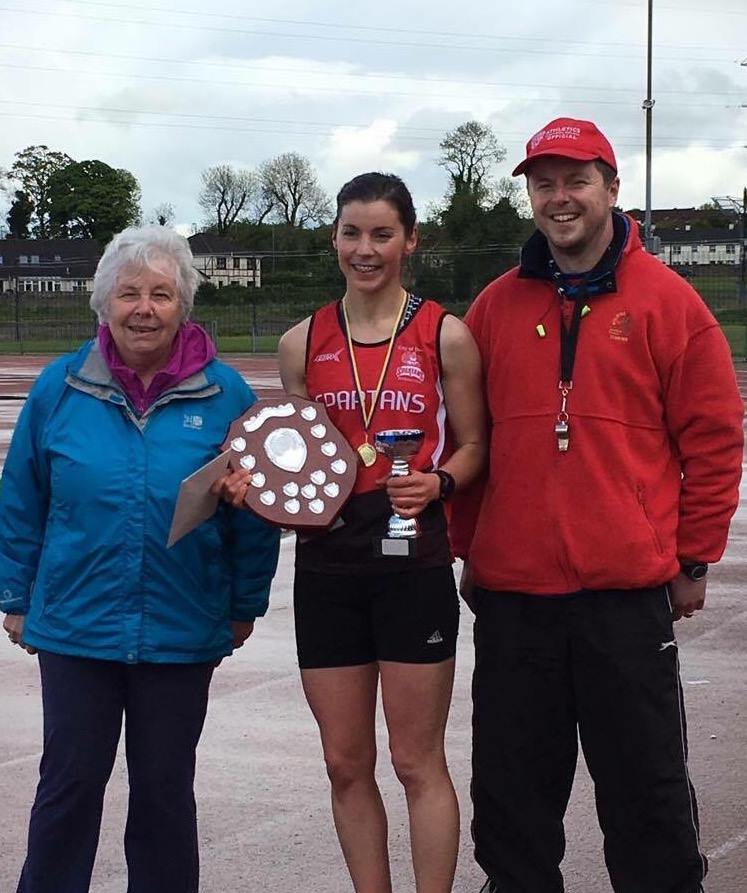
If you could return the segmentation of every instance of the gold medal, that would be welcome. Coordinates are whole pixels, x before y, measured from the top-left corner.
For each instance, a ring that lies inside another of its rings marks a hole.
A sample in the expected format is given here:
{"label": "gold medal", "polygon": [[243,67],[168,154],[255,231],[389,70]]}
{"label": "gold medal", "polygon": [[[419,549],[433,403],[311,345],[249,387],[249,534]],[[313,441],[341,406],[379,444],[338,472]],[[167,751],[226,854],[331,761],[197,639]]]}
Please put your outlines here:
{"label": "gold medal", "polygon": [[[383,383],[390,361],[395,340],[400,326],[407,302],[408,296],[407,292],[403,289],[399,311],[391,332],[385,358],[379,374],[378,382],[370,399],[370,407],[366,407],[366,397],[361,384],[346,304],[346,295],[342,300],[342,310],[345,322],[348,350],[358,397],[363,426],[366,438],[375,412]],[[364,466],[369,469],[377,462],[378,454],[374,446],[367,439],[356,448],[356,450]]]}
{"label": "gold medal", "polygon": [[370,467],[374,465],[377,459],[377,453],[375,448],[367,441],[357,446],[357,451],[365,467]]}

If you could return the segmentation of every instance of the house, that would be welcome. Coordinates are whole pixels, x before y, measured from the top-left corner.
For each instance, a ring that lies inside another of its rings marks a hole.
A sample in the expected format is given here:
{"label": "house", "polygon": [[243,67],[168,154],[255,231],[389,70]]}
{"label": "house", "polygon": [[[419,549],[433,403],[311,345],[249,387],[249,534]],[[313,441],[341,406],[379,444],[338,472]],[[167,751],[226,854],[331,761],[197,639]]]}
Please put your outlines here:
{"label": "house", "polygon": [[[651,231],[657,256],[667,265],[672,266],[741,265],[744,248],[738,212],[716,208],[673,208],[669,209],[651,209]],[[639,208],[626,212],[640,225],[642,238],[645,214]]]}
{"label": "house", "polygon": [[726,265],[741,265],[744,248],[739,232],[732,224],[729,228],[665,229],[654,228],[653,234],[657,241],[657,257],[669,266],[700,266],[717,264]]}
{"label": "house", "polygon": [[27,292],[60,292],[64,293],[91,292],[96,267],[101,254],[101,247],[97,241],[80,239],[73,240],[61,239],[37,240],[0,239],[0,294],[16,290],[20,293]]}
{"label": "house", "polygon": [[188,239],[194,258],[194,264],[203,281],[208,281],[220,288],[229,285],[260,288],[261,284],[261,259],[229,239],[207,233],[197,233]]}

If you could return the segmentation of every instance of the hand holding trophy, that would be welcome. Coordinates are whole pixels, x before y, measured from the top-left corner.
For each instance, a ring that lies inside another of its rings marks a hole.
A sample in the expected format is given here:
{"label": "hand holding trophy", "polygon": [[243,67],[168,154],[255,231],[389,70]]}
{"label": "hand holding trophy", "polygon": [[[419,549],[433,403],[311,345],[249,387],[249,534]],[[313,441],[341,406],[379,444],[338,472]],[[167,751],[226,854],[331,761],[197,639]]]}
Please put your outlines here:
{"label": "hand holding trophy", "polygon": [[[391,475],[395,477],[408,475],[410,471],[408,460],[417,454],[424,440],[424,431],[419,429],[392,429],[376,432],[374,444],[377,451],[392,459]],[[384,556],[413,557],[416,553],[416,542],[419,532],[418,518],[404,519],[394,512],[388,522],[387,536],[380,540],[380,554]]]}

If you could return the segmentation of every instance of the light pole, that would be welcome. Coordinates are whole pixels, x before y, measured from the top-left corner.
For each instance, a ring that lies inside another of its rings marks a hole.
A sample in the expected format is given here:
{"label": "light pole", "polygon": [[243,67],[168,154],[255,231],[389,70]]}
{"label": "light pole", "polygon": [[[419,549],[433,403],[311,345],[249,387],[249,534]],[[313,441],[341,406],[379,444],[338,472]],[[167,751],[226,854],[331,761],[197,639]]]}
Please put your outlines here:
{"label": "light pole", "polygon": [[647,95],[642,106],[645,112],[646,128],[646,161],[645,188],[646,192],[645,203],[644,236],[646,250],[652,254],[653,246],[651,212],[652,197],[651,192],[652,166],[652,118],[655,101],[652,97],[652,36],[653,14],[653,0],[648,0],[648,27],[647,50]]}

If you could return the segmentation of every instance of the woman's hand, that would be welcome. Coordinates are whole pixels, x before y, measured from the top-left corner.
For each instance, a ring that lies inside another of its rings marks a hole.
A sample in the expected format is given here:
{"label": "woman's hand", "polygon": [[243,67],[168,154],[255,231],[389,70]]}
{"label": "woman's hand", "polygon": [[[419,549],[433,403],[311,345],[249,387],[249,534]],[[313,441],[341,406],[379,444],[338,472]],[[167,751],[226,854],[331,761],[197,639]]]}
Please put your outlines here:
{"label": "woman's hand", "polygon": [[4,619],[3,624],[3,628],[6,632],[11,643],[18,645],[32,655],[38,652],[36,649],[23,643],[22,637],[25,619],[24,615],[18,615],[8,614]]}
{"label": "woman's hand", "polygon": [[246,508],[244,500],[248,489],[251,483],[252,473],[243,469],[234,472],[230,472],[215,481],[211,486],[211,493],[219,497],[229,504],[236,508]]}
{"label": "woman's hand", "polygon": [[420,514],[430,502],[438,499],[440,494],[440,479],[436,474],[414,471],[407,475],[389,477],[378,481],[378,485],[386,485],[386,489],[394,511],[403,519],[413,518]]}

